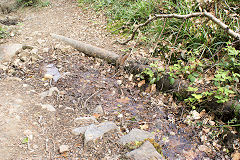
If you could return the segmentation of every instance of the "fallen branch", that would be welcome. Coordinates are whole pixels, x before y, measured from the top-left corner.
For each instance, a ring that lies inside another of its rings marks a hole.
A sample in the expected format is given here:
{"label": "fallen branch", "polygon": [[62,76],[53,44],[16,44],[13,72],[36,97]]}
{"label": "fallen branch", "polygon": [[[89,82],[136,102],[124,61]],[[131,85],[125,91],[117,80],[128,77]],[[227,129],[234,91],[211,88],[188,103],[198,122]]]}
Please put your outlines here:
{"label": "fallen branch", "polygon": [[120,56],[119,55],[115,53],[98,47],[88,44],[69,38],[60,35],[52,34],[51,35],[52,37],[59,40],[64,42],[80,51],[89,56],[94,57],[95,57],[106,60],[108,63],[112,63],[116,64]]}
{"label": "fallen branch", "polygon": [[194,17],[199,17],[203,16],[206,17],[211,20],[218,25],[223,29],[231,36],[237,39],[240,39],[240,34],[235,32],[232,30],[225,24],[220,20],[213,16],[212,14],[205,11],[203,12],[198,12],[190,14],[185,15],[171,14],[158,14],[151,17],[145,22],[136,26],[133,31],[131,36],[126,40],[122,42],[118,41],[117,42],[123,45],[128,43],[129,41],[133,40],[134,37],[138,29],[142,27],[147,25],[153,21],[160,18],[172,18],[183,19],[185,20]]}

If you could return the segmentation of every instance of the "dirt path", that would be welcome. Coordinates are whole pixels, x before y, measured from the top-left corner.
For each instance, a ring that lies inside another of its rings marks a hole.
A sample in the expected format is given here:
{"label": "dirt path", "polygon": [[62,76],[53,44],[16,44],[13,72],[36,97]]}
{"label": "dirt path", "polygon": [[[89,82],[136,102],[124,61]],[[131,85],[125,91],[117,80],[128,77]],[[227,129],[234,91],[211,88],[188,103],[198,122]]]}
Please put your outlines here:
{"label": "dirt path", "polygon": [[[112,43],[115,39],[105,30],[106,26],[106,22],[104,16],[90,11],[80,9],[75,0],[51,0],[51,6],[44,8],[27,8],[11,14],[20,16],[23,21],[17,28],[13,37],[7,39],[8,43],[18,43],[30,45],[35,49],[24,51],[19,55],[26,53],[24,62],[14,61],[10,63],[7,70],[2,77],[9,77],[0,81],[0,159],[116,159],[126,159],[125,154],[132,149],[121,146],[117,142],[122,135],[127,133],[134,128],[140,128],[155,133],[156,141],[161,145],[164,156],[170,159],[198,159],[217,156],[224,159],[223,155],[209,148],[198,149],[200,139],[193,128],[182,123],[182,121],[174,122],[174,114],[179,114],[176,106],[171,97],[163,97],[160,95],[153,95],[142,93],[135,87],[136,85],[132,80],[131,75],[126,74],[122,75],[116,74],[114,68],[100,60],[87,57],[70,47],[64,45],[50,37],[50,33],[59,34],[79,40],[117,52],[125,48]],[[85,145],[84,136],[71,134],[71,130],[79,126],[76,122],[76,118],[85,116],[94,116],[98,122],[111,121],[115,123],[119,127],[121,132],[110,132],[92,144]],[[58,69],[62,76],[57,82],[50,83],[42,80],[43,76],[43,66],[49,64],[54,64]],[[53,87],[57,87],[57,91],[48,96],[42,96]],[[102,115],[93,112],[99,105],[103,108]],[[65,152],[60,153],[59,150],[63,144],[68,146]],[[33,55],[37,55],[37,59],[33,60]],[[8,78],[13,76],[21,78]],[[49,111],[46,106],[50,107]],[[211,154],[207,150],[211,150]]]}

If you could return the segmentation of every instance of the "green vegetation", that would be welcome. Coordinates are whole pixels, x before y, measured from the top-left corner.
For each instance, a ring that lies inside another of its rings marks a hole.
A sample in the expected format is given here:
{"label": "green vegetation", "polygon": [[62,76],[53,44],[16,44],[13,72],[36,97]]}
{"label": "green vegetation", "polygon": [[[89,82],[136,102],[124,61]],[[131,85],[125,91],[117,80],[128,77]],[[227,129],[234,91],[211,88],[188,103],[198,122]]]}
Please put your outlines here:
{"label": "green vegetation", "polygon": [[21,6],[25,7],[28,6],[38,6],[45,7],[50,5],[50,2],[49,1],[35,0],[17,0],[18,5]]}
{"label": "green vegetation", "polygon": [[5,38],[7,35],[6,31],[1,27],[3,26],[0,26],[0,39],[3,38]]}
{"label": "green vegetation", "polygon": [[[208,102],[224,103],[230,100],[239,101],[240,97],[239,94],[240,64],[239,43],[232,38],[222,29],[216,24],[207,18],[203,17],[197,17],[183,20],[173,18],[165,19],[158,19],[141,28],[135,36],[138,37],[137,42],[150,48],[152,56],[160,59],[165,62],[168,69],[159,68],[157,64],[150,65],[153,70],[147,69],[140,74],[140,78],[148,80],[149,84],[157,83],[163,75],[169,75],[170,84],[174,83],[176,79],[184,79],[189,81],[188,93],[188,97],[178,97],[184,98],[185,103],[194,109],[199,106]],[[145,21],[155,14],[170,14],[172,13],[184,15],[203,11],[204,9],[211,13],[216,17],[220,19],[234,31],[239,32],[240,21],[239,23],[240,5],[237,0],[215,1],[201,4],[193,0],[182,0],[178,1],[172,0],[119,0],[79,0],[79,6],[87,6],[93,8],[97,11],[104,13],[108,19],[108,29],[113,33],[122,35],[123,38],[127,38],[132,32],[135,25],[146,22]],[[233,106],[236,117],[239,117],[240,105]]]}

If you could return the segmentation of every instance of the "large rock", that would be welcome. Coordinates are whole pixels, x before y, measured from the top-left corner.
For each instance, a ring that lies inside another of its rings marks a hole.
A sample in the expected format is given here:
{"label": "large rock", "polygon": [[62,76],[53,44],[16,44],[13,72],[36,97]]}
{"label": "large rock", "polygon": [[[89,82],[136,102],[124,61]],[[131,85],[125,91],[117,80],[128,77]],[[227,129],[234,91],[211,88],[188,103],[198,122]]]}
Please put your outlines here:
{"label": "large rock", "polygon": [[85,133],[85,144],[90,141],[95,140],[103,136],[103,134],[110,131],[118,128],[116,124],[113,122],[105,122],[101,123],[99,125],[95,125],[93,124],[88,127]]}
{"label": "large rock", "polygon": [[152,144],[148,141],[146,141],[141,147],[130,152],[126,154],[127,157],[132,158],[136,160],[159,160],[164,159],[156,150]]}
{"label": "large rock", "polygon": [[85,140],[85,144],[90,141],[95,140],[103,136],[104,134],[105,133],[118,128],[116,124],[114,122],[106,121],[108,122],[104,122],[97,125],[93,124],[86,126],[76,128],[72,130],[72,134],[77,135],[75,136],[82,134],[84,134]]}
{"label": "large rock", "polygon": [[23,46],[22,44],[11,44],[7,45],[4,45],[0,46],[0,63],[3,62],[10,61],[12,57],[16,55],[18,53],[19,53]]}
{"label": "large rock", "polygon": [[153,139],[154,138],[154,134],[151,133],[146,131],[134,128],[135,129],[133,129],[126,135],[120,138],[119,143],[123,145],[127,144],[128,143],[138,141],[142,141],[149,138]]}

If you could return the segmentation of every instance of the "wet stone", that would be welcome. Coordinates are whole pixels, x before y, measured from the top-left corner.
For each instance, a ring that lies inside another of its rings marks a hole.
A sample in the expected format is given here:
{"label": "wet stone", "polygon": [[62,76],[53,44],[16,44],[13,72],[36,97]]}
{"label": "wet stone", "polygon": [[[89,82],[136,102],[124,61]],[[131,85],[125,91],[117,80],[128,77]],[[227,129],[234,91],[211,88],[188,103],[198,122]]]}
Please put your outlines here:
{"label": "wet stone", "polygon": [[133,129],[126,135],[120,138],[119,143],[123,145],[127,144],[128,143],[138,141],[142,141],[146,139],[151,138],[153,139],[154,138],[154,134],[151,133],[146,131],[134,128],[135,129]]}
{"label": "wet stone", "polygon": [[127,157],[132,158],[136,160],[152,160],[150,159],[156,160],[154,159],[159,160],[163,159],[163,158],[156,150],[152,144],[148,141],[146,141],[141,147],[130,152],[126,154]]}

